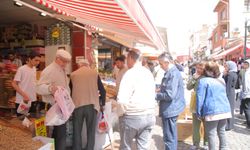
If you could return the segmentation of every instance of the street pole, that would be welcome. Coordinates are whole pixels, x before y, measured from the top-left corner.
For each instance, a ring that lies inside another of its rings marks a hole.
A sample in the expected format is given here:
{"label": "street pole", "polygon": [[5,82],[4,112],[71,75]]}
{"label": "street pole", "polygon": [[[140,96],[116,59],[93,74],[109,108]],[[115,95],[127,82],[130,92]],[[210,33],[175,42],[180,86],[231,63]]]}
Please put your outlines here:
{"label": "street pole", "polygon": [[245,23],[245,29],[244,42],[244,61],[246,59],[246,55],[247,43],[247,22],[248,22],[246,18]]}
{"label": "street pole", "polygon": [[[246,59],[246,55],[247,43],[247,39],[248,25],[247,27],[248,22],[248,18],[246,18],[245,23],[245,28],[244,43],[244,61]],[[246,6],[246,11],[248,14],[249,10],[249,4],[250,0],[245,1],[246,3],[245,2]]]}

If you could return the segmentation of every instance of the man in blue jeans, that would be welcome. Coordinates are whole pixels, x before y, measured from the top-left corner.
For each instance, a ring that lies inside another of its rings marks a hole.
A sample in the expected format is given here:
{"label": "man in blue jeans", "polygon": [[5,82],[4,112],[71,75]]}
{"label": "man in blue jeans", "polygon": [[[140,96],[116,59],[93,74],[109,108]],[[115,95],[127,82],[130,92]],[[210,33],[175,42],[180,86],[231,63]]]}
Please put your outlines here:
{"label": "man in blue jeans", "polygon": [[156,90],[157,94],[156,95],[156,99],[159,103],[159,108],[160,106],[159,112],[161,119],[162,117],[163,129],[164,140],[165,146],[165,150],[177,150],[177,128],[176,123],[178,115],[183,111],[185,107],[184,90],[184,86],[183,79],[180,72],[177,68],[173,63],[172,59],[168,54],[164,53],[157,58],[161,67],[165,72],[160,88]]}

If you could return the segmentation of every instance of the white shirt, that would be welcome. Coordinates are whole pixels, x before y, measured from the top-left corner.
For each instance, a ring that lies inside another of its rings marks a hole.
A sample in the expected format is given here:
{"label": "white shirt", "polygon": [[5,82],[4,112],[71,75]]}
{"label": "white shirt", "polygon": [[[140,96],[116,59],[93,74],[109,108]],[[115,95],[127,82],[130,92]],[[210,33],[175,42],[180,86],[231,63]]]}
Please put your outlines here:
{"label": "white shirt", "polygon": [[[19,67],[15,75],[14,80],[18,82],[18,85],[20,88],[22,90],[26,93],[32,102],[37,100],[36,97],[36,69],[35,67],[31,68],[27,65],[22,65],[24,66]],[[16,93],[16,103],[21,103],[23,101],[23,97],[17,92]]]}
{"label": "white shirt", "polygon": [[159,65],[155,67],[155,70],[153,74],[154,75],[155,83],[156,85],[160,85],[162,81],[163,76],[164,78],[165,71],[159,66],[161,65]]}
{"label": "white shirt", "polygon": [[118,103],[123,106],[125,113],[125,115],[137,115],[154,114],[156,101],[155,100],[155,86],[154,79],[152,74],[148,69],[144,67],[139,63],[137,63],[131,68],[126,72],[121,81],[121,82],[118,94]]}

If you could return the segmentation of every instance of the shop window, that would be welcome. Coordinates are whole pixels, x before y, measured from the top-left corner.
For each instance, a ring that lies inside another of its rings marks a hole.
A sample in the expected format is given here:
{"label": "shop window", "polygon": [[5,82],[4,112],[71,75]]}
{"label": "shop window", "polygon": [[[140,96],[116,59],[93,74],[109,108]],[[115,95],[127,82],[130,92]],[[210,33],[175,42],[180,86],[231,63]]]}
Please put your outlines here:
{"label": "shop window", "polygon": [[112,65],[112,55],[111,50],[107,49],[99,49],[98,52],[98,64],[99,72],[104,73],[111,73],[112,71],[113,66]]}

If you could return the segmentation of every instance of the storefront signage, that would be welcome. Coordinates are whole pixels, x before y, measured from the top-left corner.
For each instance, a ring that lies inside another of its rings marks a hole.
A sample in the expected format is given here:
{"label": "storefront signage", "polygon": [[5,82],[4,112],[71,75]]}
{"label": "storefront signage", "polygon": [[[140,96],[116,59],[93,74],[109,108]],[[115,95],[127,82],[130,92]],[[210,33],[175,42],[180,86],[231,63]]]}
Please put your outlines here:
{"label": "storefront signage", "polygon": [[59,38],[60,34],[60,28],[58,27],[54,27],[52,30],[52,37],[55,38]]}
{"label": "storefront signage", "polygon": [[75,58],[75,62],[78,63],[80,63],[78,62],[84,59],[84,56],[76,56]]}

